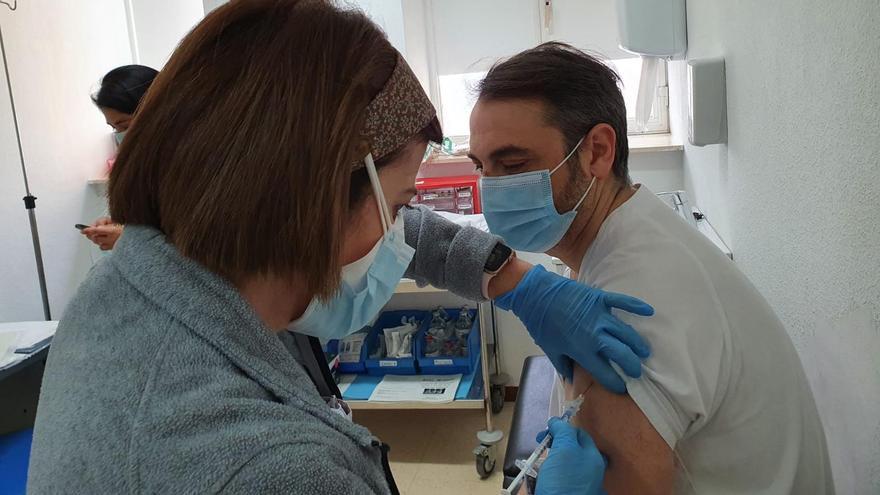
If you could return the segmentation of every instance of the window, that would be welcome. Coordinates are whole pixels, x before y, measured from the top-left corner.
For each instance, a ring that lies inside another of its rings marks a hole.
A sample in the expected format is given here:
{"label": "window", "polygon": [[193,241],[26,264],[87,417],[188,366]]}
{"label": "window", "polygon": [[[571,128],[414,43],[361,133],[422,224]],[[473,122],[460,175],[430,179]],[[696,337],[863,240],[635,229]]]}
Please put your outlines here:
{"label": "window", "polygon": [[476,100],[476,85],[488,72],[474,72],[439,76],[440,110],[440,118],[443,125],[444,133],[450,136],[469,136],[469,117]]}
{"label": "window", "polygon": [[635,106],[641,74],[642,60],[617,48],[616,12],[613,1],[555,0],[549,14],[541,0],[424,0],[425,12],[418,19],[426,24],[419,29],[426,34],[424,56],[428,69],[424,75],[447,136],[465,136],[469,135],[469,116],[475,102],[475,87],[494,61],[547,41],[556,40],[605,56],[621,76],[623,94],[627,110],[629,135],[669,132],[666,64],[662,65],[658,90],[649,121],[645,129],[635,129]]}
{"label": "window", "polygon": [[[444,131],[448,136],[469,136],[469,117],[476,100],[476,87],[480,80],[486,75],[486,71],[444,75],[438,77],[440,116]],[[666,94],[666,70],[661,71],[660,89],[654,103],[651,116],[644,130],[637,130],[635,122],[635,108],[641,74],[642,62],[640,58],[628,58],[609,61],[621,77],[623,95],[627,111],[627,124],[630,135],[661,133],[668,132],[668,98]]]}
{"label": "window", "polygon": [[629,58],[608,61],[617,71],[621,78],[622,84],[622,91],[627,111],[628,135],[663,133],[669,132],[668,117],[668,93],[666,63],[662,63],[658,92],[655,96],[651,116],[644,130],[637,130],[635,120],[635,110],[641,75],[642,65],[642,58]]}

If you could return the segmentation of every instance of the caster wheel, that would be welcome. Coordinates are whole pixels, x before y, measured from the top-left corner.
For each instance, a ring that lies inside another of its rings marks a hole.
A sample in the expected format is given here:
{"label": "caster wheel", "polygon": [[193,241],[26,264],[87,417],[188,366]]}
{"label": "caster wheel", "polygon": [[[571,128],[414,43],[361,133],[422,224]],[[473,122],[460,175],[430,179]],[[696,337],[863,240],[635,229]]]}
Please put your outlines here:
{"label": "caster wheel", "polygon": [[475,459],[476,469],[481,479],[485,479],[489,477],[493,471],[495,466],[495,460],[488,457],[488,456],[480,454],[476,454]]}
{"label": "caster wheel", "polygon": [[501,412],[504,406],[504,387],[500,385],[492,385],[490,393],[491,409],[493,414],[497,414]]}

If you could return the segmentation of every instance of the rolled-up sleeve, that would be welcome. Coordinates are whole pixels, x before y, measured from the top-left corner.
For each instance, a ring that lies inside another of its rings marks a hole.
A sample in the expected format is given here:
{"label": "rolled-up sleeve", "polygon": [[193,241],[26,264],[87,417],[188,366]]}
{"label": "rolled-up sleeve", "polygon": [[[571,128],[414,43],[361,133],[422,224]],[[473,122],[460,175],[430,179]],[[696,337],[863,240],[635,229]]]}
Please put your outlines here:
{"label": "rolled-up sleeve", "polygon": [[500,238],[472,227],[463,227],[443,218],[423,206],[404,208],[405,236],[406,242],[415,249],[415,255],[404,276],[414,279],[420,286],[429,284],[439,288],[447,289],[457,295],[475,301],[485,301],[482,291],[482,280],[484,267],[489,256]]}

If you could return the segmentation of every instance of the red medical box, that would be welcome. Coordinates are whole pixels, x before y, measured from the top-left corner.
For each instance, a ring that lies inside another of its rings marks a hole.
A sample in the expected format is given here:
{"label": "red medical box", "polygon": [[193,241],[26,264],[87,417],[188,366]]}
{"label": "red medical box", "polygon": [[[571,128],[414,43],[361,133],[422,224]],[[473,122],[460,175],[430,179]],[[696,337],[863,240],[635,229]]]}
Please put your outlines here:
{"label": "red medical box", "polygon": [[442,177],[419,178],[415,181],[418,193],[410,203],[425,205],[436,211],[442,211],[466,215],[470,214],[481,213],[478,182],[479,176],[475,174],[469,175]]}

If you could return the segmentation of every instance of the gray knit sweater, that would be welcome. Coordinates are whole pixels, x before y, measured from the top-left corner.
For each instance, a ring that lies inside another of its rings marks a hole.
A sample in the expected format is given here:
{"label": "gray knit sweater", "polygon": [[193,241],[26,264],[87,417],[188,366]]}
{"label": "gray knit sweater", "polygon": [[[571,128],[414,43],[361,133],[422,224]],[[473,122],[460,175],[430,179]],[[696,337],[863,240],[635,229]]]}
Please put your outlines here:
{"label": "gray knit sweater", "polygon": [[[309,494],[388,493],[378,441],[369,431],[330,411],[293,353],[265,326],[230,284],[177,252],[157,230],[129,225],[112,255],[94,268],[65,312],[52,345],[42,387],[30,463],[28,493],[296,493]],[[407,276],[453,291],[470,299],[479,299],[482,268],[497,238],[474,229],[461,228],[422,208],[406,211],[406,239],[417,251]]]}

